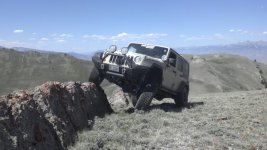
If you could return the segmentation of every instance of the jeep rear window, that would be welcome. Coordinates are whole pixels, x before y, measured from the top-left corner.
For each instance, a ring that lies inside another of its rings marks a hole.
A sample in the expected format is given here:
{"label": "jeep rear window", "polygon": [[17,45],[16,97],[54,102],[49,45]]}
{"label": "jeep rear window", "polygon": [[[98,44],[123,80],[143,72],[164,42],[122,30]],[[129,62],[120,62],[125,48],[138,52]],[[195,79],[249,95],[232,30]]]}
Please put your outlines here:
{"label": "jeep rear window", "polygon": [[154,47],[138,44],[130,44],[128,47],[129,51],[132,52],[141,54],[146,55],[153,57],[159,58],[161,59],[163,55],[166,55],[168,51],[168,49],[166,48],[156,46],[152,46]]}

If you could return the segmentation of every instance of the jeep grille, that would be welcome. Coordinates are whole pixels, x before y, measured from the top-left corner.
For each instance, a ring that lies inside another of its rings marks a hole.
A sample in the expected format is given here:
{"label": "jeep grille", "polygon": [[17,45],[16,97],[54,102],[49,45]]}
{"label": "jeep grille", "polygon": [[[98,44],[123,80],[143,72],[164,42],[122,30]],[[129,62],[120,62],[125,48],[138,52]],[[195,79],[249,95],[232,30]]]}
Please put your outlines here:
{"label": "jeep grille", "polygon": [[116,65],[120,65],[128,67],[130,67],[129,64],[131,64],[133,60],[133,57],[129,57],[129,55],[127,58],[123,56],[114,55],[110,55],[109,63],[116,64]]}

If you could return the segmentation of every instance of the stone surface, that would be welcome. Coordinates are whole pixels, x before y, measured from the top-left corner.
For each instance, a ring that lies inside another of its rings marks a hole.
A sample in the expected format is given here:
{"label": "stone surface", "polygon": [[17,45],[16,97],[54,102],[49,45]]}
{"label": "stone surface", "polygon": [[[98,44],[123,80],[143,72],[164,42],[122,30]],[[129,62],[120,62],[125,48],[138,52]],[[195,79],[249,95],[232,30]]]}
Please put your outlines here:
{"label": "stone surface", "polygon": [[111,96],[109,96],[108,100],[112,108],[115,112],[123,110],[127,110],[131,107],[133,107],[130,99],[128,93],[124,93],[122,89],[120,88],[115,89],[112,93]]}
{"label": "stone surface", "polygon": [[67,83],[51,82],[46,82],[46,83],[31,90],[25,91],[16,91],[6,96],[0,97],[0,150],[11,149],[66,149],[68,145],[72,144],[74,142],[77,132],[78,131],[85,128],[91,128],[94,117],[97,116],[103,117],[105,114],[113,112],[108,102],[105,94],[103,90],[92,83],[66,82]]}

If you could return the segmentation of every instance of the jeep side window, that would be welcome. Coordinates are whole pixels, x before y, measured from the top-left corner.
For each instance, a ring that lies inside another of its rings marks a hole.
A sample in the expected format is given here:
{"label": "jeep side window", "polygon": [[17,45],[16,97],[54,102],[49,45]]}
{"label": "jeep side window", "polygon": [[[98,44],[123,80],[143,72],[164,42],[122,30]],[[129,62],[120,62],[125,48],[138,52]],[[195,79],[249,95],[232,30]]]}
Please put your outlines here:
{"label": "jeep side window", "polygon": [[183,66],[183,72],[185,76],[188,76],[189,74],[189,64],[188,63],[184,61]]}
{"label": "jeep side window", "polygon": [[183,71],[183,62],[182,58],[178,57],[177,65],[179,65],[177,67],[179,71]]}
{"label": "jeep side window", "polygon": [[177,57],[175,53],[171,52],[170,51],[169,60],[169,64],[174,67],[176,67],[176,63]]}
{"label": "jeep side window", "polygon": [[136,53],[136,49],[137,50],[135,47],[131,46],[129,46],[128,49],[130,52]]}

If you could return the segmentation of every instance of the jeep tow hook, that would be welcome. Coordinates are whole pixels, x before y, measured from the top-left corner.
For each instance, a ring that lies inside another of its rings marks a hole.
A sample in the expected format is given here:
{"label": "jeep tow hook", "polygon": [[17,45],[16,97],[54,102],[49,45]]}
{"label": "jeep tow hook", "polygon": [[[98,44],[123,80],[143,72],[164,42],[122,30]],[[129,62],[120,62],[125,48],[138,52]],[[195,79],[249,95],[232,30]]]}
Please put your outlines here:
{"label": "jeep tow hook", "polygon": [[151,84],[146,84],[145,88],[146,87],[147,88],[151,88],[152,87]]}

